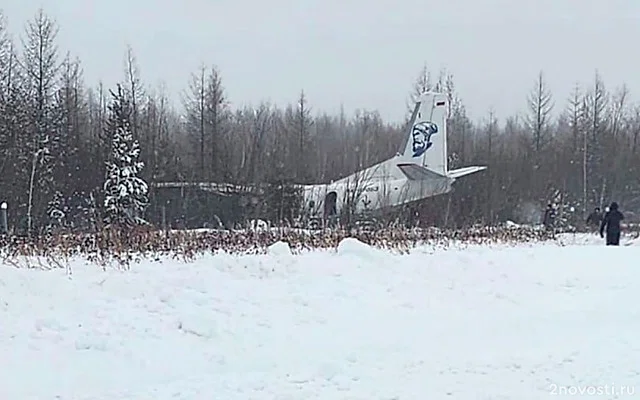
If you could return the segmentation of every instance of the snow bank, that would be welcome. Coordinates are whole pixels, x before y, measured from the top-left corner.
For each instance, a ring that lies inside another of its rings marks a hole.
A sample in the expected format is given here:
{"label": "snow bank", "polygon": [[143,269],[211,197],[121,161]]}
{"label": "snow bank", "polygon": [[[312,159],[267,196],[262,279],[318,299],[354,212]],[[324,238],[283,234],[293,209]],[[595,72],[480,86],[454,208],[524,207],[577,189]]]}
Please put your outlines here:
{"label": "snow bank", "polygon": [[288,243],[281,241],[279,241],[268,247],[267,254],[268,254],[274,257],[279,257],[288,258],[292,256],[292,252],[290,247]]}
{"label": "snow bank", "polygon": [[[557,242],[563,245],[574,245],[597,246],[605,246],[605,239],[601,238],[597,232],[592,233],[565,233],[557,235]],[[626,233],[622,235],[620,242],[621,245],[629,245],[636,242],[638,240],[634,236]]]}
{"label": "snow bank", "polygon": [[381,251],[370,246],[362,242],[355,238],[344,238],[338,245],[337,250],[337,254],[343,256],[353,256],[367,258],[371,259],[378,255],[380,255]]}
{"label": "snow bank", "polygon": [[292,256],[285,242],[272,246],[267,255],[239,256],[226,255],[206,256],[189,265],[165,259],[163,265],[144,261],[127,271],[107,270],[75,263],[70,274],[63,270],[42,271],[0,266],[0,399],[120,400],[281,399],[441,399],[516,398],[522,400],[548,398],[555,384],[563,388],[613,384],[620,398],[631,398],[622,386],[640,383],[640,337],[640,304],[636,296],[640,289],[639,246],[609,248],[579,245],[472,249],[397,256],[377,250],[350,238],[339,244],[337,251]]}
{"label": "snow bank", "polygon": [[636,239],[631,239],[626,242],[627,243],[622,243],[623,245],[630,246],[640,246],[640,238],[634,238]]}
{"label": "snow bank", "polygon": [[390,257],[395,257],[390,253],[382,249],[371,246],[355,238],[345,238],[337,245],[336,254],[345,263],[350,263],[350,265],[368,268],[375,265],[386,265]]}

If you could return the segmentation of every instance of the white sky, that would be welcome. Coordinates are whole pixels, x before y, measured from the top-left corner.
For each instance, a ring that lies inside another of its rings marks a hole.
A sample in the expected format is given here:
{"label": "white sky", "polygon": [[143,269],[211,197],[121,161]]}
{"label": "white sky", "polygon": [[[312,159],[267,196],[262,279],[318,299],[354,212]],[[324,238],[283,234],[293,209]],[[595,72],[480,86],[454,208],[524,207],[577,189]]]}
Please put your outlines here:
{"label": "white sky", "polygon": [[281,105],[295,101],[300,90],[304,88],[314,111],[336,112],[342,103],[348,113],[359,108],[379,110],[384,118],[394,121],[403,119],[411,86],[425,61],[436,74],[443,66],[454,74],[459,92],[474,119],[484,117],[492,107],[500,118],[525,109],[526,97],[540,69],[544,70],[559,107],[564,104],[576,82],[591,83],[596,67],[610,89],[626,81],[633,95],[640,92],[639,56],[635,50],[640,33],[640,0],[528,0],[288,0],[254,1],[238,0],[60,0],[55,1],[3,0],[0,6],[8,18],[11,32],[22,34],[24,24],[41,7],[60,24],[59,44],[62,55],[68,50],[82,59],[86,81],[94,86],[100,79],[110,86],[123,77],[123,62],[127,44],[133,46],[145,83],[155,85],[163,80],[177,103],[181,91],[187,87],[189,76],[202,62],[219,66],[230,101],[237,105],[269,100]]}

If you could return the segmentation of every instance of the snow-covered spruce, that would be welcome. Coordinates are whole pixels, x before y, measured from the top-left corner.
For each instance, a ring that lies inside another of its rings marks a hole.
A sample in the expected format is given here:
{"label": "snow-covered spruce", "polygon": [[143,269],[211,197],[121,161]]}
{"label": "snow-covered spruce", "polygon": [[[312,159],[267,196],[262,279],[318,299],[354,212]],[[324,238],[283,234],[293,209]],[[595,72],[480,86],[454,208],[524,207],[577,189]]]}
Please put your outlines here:
{"label": "snow-covered spruce", "polygon": [[131,130],[131,115],[132,111],[130,99],[119,84],[116,93],[112,92],[113,99],[109,109],[109,118],[106,131],[111,143],[111,154],[107,163],[106,178],[104,184],[104,195],[105,221],[108,225],[127,226],[146,224],[142,216],[148,204],[148,186],[144,179],[138,176],[144,166],[143,162],[139,161],[140,149],[138,141],[134,140]]}

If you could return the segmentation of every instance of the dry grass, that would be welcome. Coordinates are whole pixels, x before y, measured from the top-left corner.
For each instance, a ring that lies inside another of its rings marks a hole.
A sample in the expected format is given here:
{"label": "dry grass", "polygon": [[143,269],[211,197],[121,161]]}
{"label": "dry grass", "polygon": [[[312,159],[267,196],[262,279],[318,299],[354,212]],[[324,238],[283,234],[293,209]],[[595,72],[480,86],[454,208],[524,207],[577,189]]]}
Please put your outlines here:
{"label": "dry grass", "polygon": [[168,257],[187,262],[206,254],[214,254],[222,251],[232,254],[256,254],[265,253],[270,245],[279,241],[287,242],[295,253],[317,249],[335,249],[344,238],[352,237],[372,246],[402,253],[420,245],[427,245],[446,248],[452,245],[477,245],[510,244],[541,241],[551,239],[550,235],[543,230],[527,227],[477,227],[463,230],[421,229],[388,229],[373,231],[356,231],[348,232],[343,230],[315,232],[288,229],[259,231],[165,231],[149,230],[127,231],[107,230],[92,234],[62,234],[32,239],[17,237],[0,238],[0,256],[5,264],[23,268],[68,268],[70,259],[79,256],[104,267],[112,265],[128,268],[132,262],[144,259],[153,260]]}

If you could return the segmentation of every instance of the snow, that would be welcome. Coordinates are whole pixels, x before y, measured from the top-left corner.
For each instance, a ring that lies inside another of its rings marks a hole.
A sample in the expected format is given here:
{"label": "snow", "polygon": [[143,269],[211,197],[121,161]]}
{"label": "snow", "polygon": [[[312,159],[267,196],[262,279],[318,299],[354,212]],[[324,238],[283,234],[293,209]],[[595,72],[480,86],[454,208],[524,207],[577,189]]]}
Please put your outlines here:
{"label": "snow", "polygon": [[275,257],[289,258],[293,255],[290,247],[288,243],[280,241],[269,246],[268,250],[268,254],[269,254]]}
{"label": "snow", "polygon": [[107,219],[110,223],[139,224],[144,224],[144,220],[137,216],[148,204],[148,185],[146,181],[138,176],[145,165],[140,159],[140,146],[138,141],[134,139],[131,127],[131,107],[130,100],[119,85],[117,93],[113,93],[113,101],[110,107],[109,124],[109,129],[111,145],[111,156],[107,163],[107,175],[103,187],[105,193],[104,206],[108,213]]}
{"label": "snow", "polygon": [[354,239],[344,240],[335,252],[311,252],[293,256],[286,242],[275,243],[265,255],[236,256],[225,254],[204,257],[190,264],[175,261],[143,262],[126,271],[106,270],[75,260],[69,270],[34,270],[0,266],[0,399],[122,400],[209,399],[241,400],[254,399],[512,399],[571,398],[606,391],[627,399],[640,392],[640,357],[639,246],[604,247],[599,237],[593,243],[573,236],[575,243],[518,246],[472,246],[462,249],[417,249],[405,256],[373,249]]}

